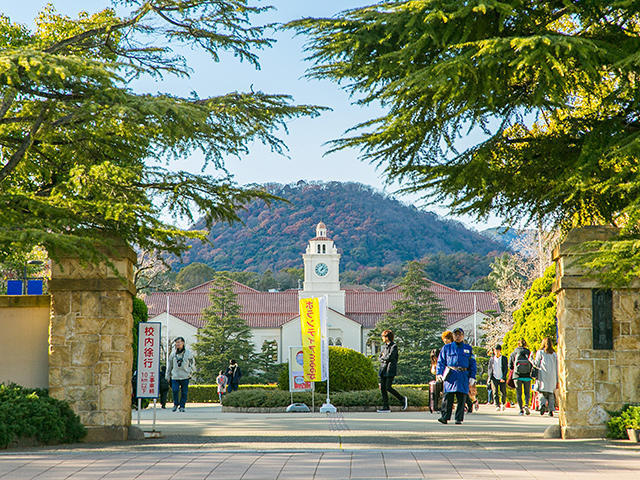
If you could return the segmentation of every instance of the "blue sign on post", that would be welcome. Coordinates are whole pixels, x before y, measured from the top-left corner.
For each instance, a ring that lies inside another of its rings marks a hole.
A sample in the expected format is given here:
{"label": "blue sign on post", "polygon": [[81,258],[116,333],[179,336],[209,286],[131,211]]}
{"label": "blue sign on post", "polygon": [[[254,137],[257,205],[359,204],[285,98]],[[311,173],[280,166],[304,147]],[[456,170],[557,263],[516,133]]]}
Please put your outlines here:
{"label": "blue sign on post", "polygon": [[41,279],[34,279],[32,280],[28,280],[27,285],[27,295],[42,295],[43,293],[43,280]]}
{"label": "blue sign on post", "polygon": [[23,281],[21,280],[8,280],[7,283],[7,295],[22,295],[23,293]]}

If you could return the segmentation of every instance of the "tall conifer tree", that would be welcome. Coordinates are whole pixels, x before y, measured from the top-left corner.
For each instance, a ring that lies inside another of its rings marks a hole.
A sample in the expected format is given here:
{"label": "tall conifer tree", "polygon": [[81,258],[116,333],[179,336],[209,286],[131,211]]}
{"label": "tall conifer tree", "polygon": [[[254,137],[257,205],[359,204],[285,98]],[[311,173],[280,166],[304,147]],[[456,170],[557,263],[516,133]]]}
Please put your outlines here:
{"label": "tall conifer tree", "polygon": [[[611,283],[624,283],[638,277],[640,260],[640,88],[638,73],[640,42],[640,3],[633,1],[591,0],[540,1],[504,0],[415,0],[378,2],[328,18],[302,19],[289,25],[310,37],[308,47],[315,62],[308,76],[339,82],[360,104],[382,105],[383,113],[348,130],[347,135],[334,143],[334,149],[360,148],[364,159],[380,165],[390,181],[403,181],[407,191],[418,193],[441,205],[447,202],[455,214],[500,215],[509,225],[521,220],[570,228],[585,225],[613,225],[622,228],[622,235],[611,242],[600,242],[598,256],[584,257]],[[473,128],[478,135],[467,135]]]}
{"label": "tall conifer tree", "polygon": [[198,367],[198,376],[201,381],[214,384],[219,371],[227,368],[230,359],[235,359],[239,364],[244,376],[253,368],[253,347],[250,341],[251,337],[251,332],[245,321],[240,317],[240,307],[237,302],[237,296],[233,290],[233,281],[218,272],[214,278],[210,295],[211,305],[205,309],[203,313],[207,323],[204,328],[200,330],[197,336],[197,342],[193,347],[196,354],[196,363]]}
{"label": "tall conifer tree", "polygon": [[440,335],[445,324],[444,309],[439,299],[430,289],[431,283],[426,277],[423,264],[415,261],[409,263],[407,272],[400,283],[402,298],[393,302],[392,307],[383,319],[370,334],[370,339],[379,343],[381,332],[386,329],[391,329],[395,335],[395,340],[399,347],[398,378],[399,382],[418,383],[424,383],[430,376],[430,350],[441,345]]}

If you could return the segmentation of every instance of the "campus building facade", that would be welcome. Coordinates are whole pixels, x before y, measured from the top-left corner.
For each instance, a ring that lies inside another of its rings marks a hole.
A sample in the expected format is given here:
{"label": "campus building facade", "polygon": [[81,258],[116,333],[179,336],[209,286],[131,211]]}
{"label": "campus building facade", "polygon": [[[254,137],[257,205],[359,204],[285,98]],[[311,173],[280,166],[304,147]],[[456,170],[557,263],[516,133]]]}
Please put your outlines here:
{"label": "campus building facade", "polygon": [[[396,285],[380,292],[364,286],[341,286],[339,273],[340,255],[334,242],[328,237],[326,224],[320,222],[316,228],[316,236],[310,239],[303,256],[304,272],[303,289],[274,292],[263,292],[234,281],[234,291],[241,309],[241,316],[251,328],[254,347],[258,353],[265,341],[275,341],[278,346],[279,361],[286,361],[288,346],[300,346],[300,319],[297,306],[300,298],[328,296],[328,335],[330,345],[344,346],[369,355],[374,347],[367,344],[368,334],[392,307],[393,301],[401,298],[400,288]],[[178,336],[184,337],[188,345],[195,343],[198,329],[204,326],[202,311],[211,304],[209,298],[211,281],[182,292],[158,292],[148,295],[145,301],[149,309],[149,320],[161,322],[163,326],[163,337],[168,332],[170,340]],[[500,312],[499,302],[493,293],[478,291],[459,291],[432,281],[431,288],[444,306],[447,329],[462,327],[467,333],[467,339],[472,341],[475,323],[477,339],[481,338],[483,321],[490,314]]]}

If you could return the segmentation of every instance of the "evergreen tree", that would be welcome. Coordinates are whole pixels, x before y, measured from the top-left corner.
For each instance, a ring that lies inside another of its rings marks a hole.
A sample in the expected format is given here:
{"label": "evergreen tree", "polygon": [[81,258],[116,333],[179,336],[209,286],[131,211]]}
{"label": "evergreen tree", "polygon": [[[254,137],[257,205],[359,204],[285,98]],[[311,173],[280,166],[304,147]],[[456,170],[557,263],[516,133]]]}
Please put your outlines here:
{"label": "evergreen tree", "polygon": [[513,313],[513,327],[504,337],[503,352],[508,355],[517,347],[517,343],[522,337],[526,340],[529,349],[533,351],[539,347],[543,338],[548,336],[556,340],[556,295],[551,291],[555,277],[555,266],[549,266],[545,272],[543,277],[536,279],[525,295],[521,307]]}
{"label": "evergreen tree", "polygon": [[215,274],[215,270],[206,264],[198,262],[194,262],[182,268],[176,277],[176,287],[180,290],[185,290],[202,284],[212,279]]}
{"label": "evergreen tree", "polygon": [[[347,131],[350,135],[334,142],[334,149],[359,148],[364,159],[380,165],[390,181],[404,181],[405,190],[421,194],[435,202],[447,202],[455,214],[473,214],[482,219],[493,212],[513,225],[519,219],[565,227],[610,224],[623,228],[622,235],[612,241],[590,244],[601,248],[596,256],[586,257],[587,265],[598,268],[609,283],[623,283],[638,277],[640,261],[640,87],[638,80],[638,52],[640,48],[640,4],[636,1],[411,0],[381,2],[327,18],[305,18],[289,25],[310,36],[309,49],[316,63],[308,76],[339,82],[361,104],[383,105],[384,113]],[[467,136],[470,129],[479,135]]]}
{"label": "evergreen tree", "polygon": [[[203,229],[218,221],[238,221],[238,209],[255,198],[274,199],[261,188],[238,186],[224,169],[224,158],[245,155],[253,141],[261,142],[281,154],[287,148],[276,133],[291,118],[316,114],[316,107],[294,106],[290,96],[257,91],[237,92],[211,97],[199,97],[195,91],[188,97],[159,93],[136,92],[130,87],[136,78],[189,77],[191,69],[185,58],[175,51],[197,49],[214,62],[227,52],[259,68],[256,50],[270,46],[274,41],[264,36],[266,27],[254,25],[254,18],[269,7],[252,6],[245,0],[113,0],[114,7],[93,13],[81,12],[76,19],[56,12],[51,2],[37,17],[32,29],[0,15],[0,224],[0,260],[13,251],[43,245],[53,258],[66,254],[96,262],[104,259],[104,252],[122,240],[143,250],[158,250],[179,254],[187,249],[187,239],[206,238],[203,230],[182,230],[165,219],[195,221],[194,215],[203,214]],[[218,170],[210,175],[168,170],[162,166],[198,151],[203,153],[204,165]]]}
{"label": "evergreen tree", "polygon": [[276,341],[270,340],[272,341],[264,341],[261,348],[261,352],[258,356],[257,361],[257,366],[262,372],[258,375],[261,381],[268,383],[272,383],[277,381],[280,368],[280,366],[277,362],[278,356],[278,345]]}
{"label": "evergreen tree", "polygon": [[444,309],[438,297],[430,290],[431,284],[425,275],[424,265],[415,261],[409,262],[407,272],[400,283],[402,298],[393,302],[392,307],[383,319],[369,334],[369,340],[380,344],[380,333],[387,328],[393,331],[399,348],[398,379],[399,383],[425,383],[430,377],[430,350],[441,346],[440,336],[445,324]]}
{"label": "evergreen tree", "polygon": [[214,383],[219,371],[227,368],[230,359],[236,359],[241,368],[244,375],[248,375],[252,370],[254,357],[251,339],[251,330],[240,316],[240,307],[237,302],[237,296],[233,291],[233,284],[231,280],[217,272],[214,277],[210,295],[211,305],[203,311],[203,317],[208,323],[198,332],[197,341],[193,346],[195,354],[199,380],[206,383]]}

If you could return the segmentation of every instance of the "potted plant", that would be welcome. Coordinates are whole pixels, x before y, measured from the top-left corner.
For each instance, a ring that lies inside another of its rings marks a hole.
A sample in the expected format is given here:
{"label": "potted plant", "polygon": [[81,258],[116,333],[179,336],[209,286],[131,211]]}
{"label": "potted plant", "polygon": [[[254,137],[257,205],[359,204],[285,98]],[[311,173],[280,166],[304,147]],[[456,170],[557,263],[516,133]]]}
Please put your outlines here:
{"label": "potted plant", "polygon": [[640,406],[631,407],[622,414],[624,421],[627,433],[629,440],[636,443],[640,441]]}
{"label": "potted plant", "polygon": [[634,442],[640,442],[640,406],[625,405],[622,410],[615,412],[609,412],[611,417],[607,425],[608,431],[607,435],[609,438],[620,439],[627,437]]}

